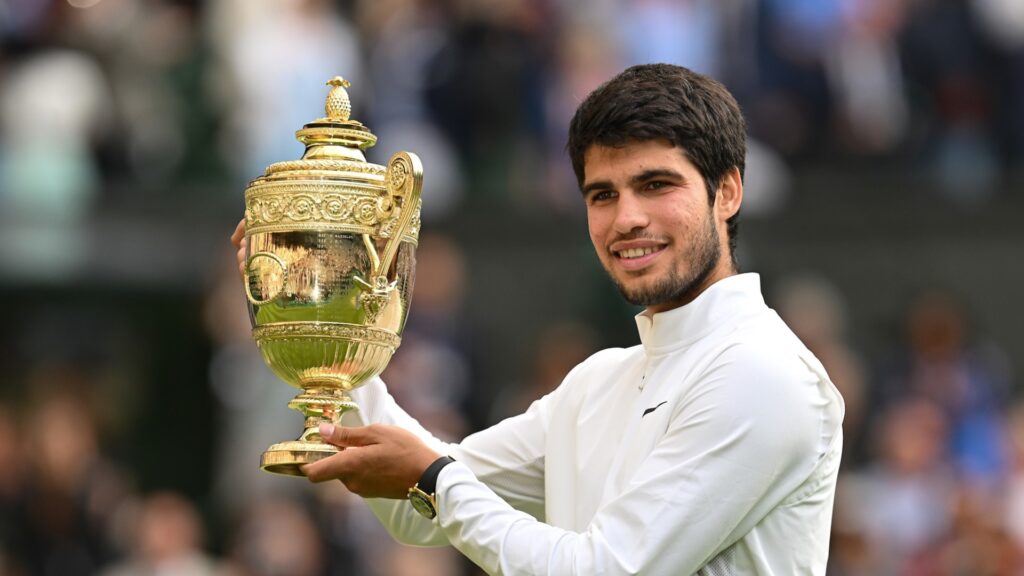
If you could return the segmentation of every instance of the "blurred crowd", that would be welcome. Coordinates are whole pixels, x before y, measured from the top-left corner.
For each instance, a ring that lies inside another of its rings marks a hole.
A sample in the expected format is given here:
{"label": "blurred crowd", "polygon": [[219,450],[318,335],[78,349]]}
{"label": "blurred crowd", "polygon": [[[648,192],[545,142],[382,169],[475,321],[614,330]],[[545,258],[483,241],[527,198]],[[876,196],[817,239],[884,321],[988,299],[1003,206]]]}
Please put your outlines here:
{"label": "blurred crowd", "polygon": [[[1024,165],[1024,1],[1003,0],[0,0],[0,294],[20,296],[40,289],[70,301],[59,306],[21,298],[4,314],[31,332],[0,334],[0,576],[153,575],[299,576],[475,574],[453,551],[397,546],[345,489],[259,473],[255,463],[268,444],[297,436],[301,418],[284,407],[294,392],[269,373],[254,345],[232,255],[215,253],[199,268],[216,271],[174,286],[189,295],[160,317],[147,316],[154,303],[110,282],[147,286],[133,270],[116,271],[99,284],[81,271],[92,261],[85,232],[115,214],[146,235],[147,214],[208,210],[225,238],[241,211],[241,188],[272,162],[300,156],[293,131],[322,114],[325,81],[338,73],[352,81],[353,117],[369,125],[381,142],[369,157],[378,163],[400,148],[419,152],[430,172],[414,304],[401,347],[383,376],[400,404],[438,435],[453,440],[521,410],[556,385],[574,364],[621,336],[606,334],[603,318],[567,313],[535,328],[517,350],[493,352],[469,305],[471,242],[488,231],[442,232],[454,219],[479,213],[554,214],[576,222],[583,208],[564,150],[568,120],[584,95],[628,64],[659,61],[677,63],[720,78],[736,95],[748,118],[751,136],[744,215],[777,214],[791,199],[791,175],[825,166],[838,170],[913,171],[927,180],[931,200],[975,207],[1016,191],[1002,185]],[[851,295],[829,277],[787,274],[767,285],[770,302],[821,359],[846,399],[846,448],[835,509],[830,575],[1024,575],[1024,408],[1007,353],[971,316],[971,303],[944,289],[926,289],[906,305],[888,340],[860,347],[852,339]],[[513,379],[494,377],[496,354],[520,366]],[[94,310],[68,294],[113,293]],[[130,254],[133,242],[121,241],[111,249]],[[132,260],[101,254],[110,266]]]}
{"label": "blurred crowd", "polygon": [[[426,208],[434,216],[466,204],[493,203],[530,210],[580,210],[563,153],[567,122],[577,102],[600,82],[629,64],[656,61],[682,64],[720,79],[737,95],[751,124],[753,164],[770,172],[808,163],[864,163],[914,167],[929,174],[939,191],[967,200],[992,193],[1006,170],[1024,158],[1024,10],[1016,0],[490,0],[475,2],[448,0],[260,0],[19,0],[0,7],[0,123],[3,127],[0,208],[23,217],[67,220],[142,191],[175,196],[199,183],[245,182],[271,162],[298,155],[294,130],[321,114],[325,78],[337,71],[351,79],[356,118],[371,126],[385,146],[422,150],[435,194]],[[233,200],[234,188],[216,186]]]}

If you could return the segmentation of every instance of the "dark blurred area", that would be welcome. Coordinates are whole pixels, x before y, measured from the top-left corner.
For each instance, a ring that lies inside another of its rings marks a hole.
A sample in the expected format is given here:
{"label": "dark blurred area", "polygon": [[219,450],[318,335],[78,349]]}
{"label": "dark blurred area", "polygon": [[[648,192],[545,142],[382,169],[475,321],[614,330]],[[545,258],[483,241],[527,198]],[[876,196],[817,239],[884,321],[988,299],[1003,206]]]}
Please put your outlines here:
{"label": "dark blurred area", "polygon": [[244,184],[272,162],[301,156],[293,131],[322,114],[326,80],[339,73],[352,81],[353,114],[380,137],[369,158],[379,164],[400,148],[420,153],[426,169],[417,289],[402,345],[384,376],[400,403],[438,434],[453,440],[521,410],[595,349],[636,343],[633,313],[603,276],[589,243],[582,202],[564,149],[568,120],[585,94],[630,64],[661,61],[684,65],[719,78],[738,96],[751,129],[739,255],[742,269],[761,273],[769,301],[824,363],[847,401],[845,459],[836,501],[830,575],[1024,575],[1024,404],[1022,400],[1024,215],[1024,3],[1019,0],[417,0],[0,0],[0,303],[0,575],[438,575],[478,573],[453,551],[399,547],[342,486],[316,486],[259,472],[259,455],[270,443],[298,435],[302,419],[285,407],[294,391],[270,375],[254,345],[228,236],[242,213]]}

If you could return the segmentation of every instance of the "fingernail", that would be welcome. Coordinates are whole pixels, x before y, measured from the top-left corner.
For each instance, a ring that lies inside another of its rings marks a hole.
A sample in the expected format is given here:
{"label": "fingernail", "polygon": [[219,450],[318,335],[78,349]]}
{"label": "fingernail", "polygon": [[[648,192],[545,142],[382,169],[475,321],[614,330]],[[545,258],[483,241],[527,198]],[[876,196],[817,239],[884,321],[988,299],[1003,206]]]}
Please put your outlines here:
{"label": "fingernail", "polygon": [[319,426],[319,432],[322,437],[327,438],[333,436],[335,425],[328,423],[321,423]]}

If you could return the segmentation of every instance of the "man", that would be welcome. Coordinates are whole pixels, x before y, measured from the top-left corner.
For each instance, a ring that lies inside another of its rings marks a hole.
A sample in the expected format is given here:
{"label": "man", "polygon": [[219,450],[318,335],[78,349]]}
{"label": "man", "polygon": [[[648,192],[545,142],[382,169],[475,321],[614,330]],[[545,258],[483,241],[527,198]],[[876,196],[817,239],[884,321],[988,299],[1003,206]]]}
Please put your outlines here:
{"label": "man", "polygon": [[743,195],[745,124],[736,102],[719,83],[678,66],[646,65],[630,68],[595,91],[580,105],[570,126],[569,150],[587,208],[590,236],[600,261],[628,301],[647,307],[636,319],[642,345],[599,352],[572,370],[560,387],[520,414],[451,446],[438,441],[396,405],[378,378],[352,393],[362,410],[346,415],[345,426],[322,426],[323,437],[344,450],[304,468],[311,481],[338,479],[363,497],[396,539],[414,545],[453,545],[490,574],[654,574],[825,574],[833,496],[841,449],[842,401],[819,363],[763,301],[757,275],[738,275],[734,257],[736,221]]}

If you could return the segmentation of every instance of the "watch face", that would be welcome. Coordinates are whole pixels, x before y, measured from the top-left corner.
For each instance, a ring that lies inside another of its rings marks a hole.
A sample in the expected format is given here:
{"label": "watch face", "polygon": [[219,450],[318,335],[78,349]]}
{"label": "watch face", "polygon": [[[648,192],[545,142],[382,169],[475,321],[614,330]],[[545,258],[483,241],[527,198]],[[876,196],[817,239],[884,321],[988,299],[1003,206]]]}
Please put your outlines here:
{"label": "watch face", "polygon": [[433,503],[427,495],[419,491],[410,491],[409,495],[409,499],[414,509],[420,514],[427,518],[432,519],[436,516],[436,510]]}

